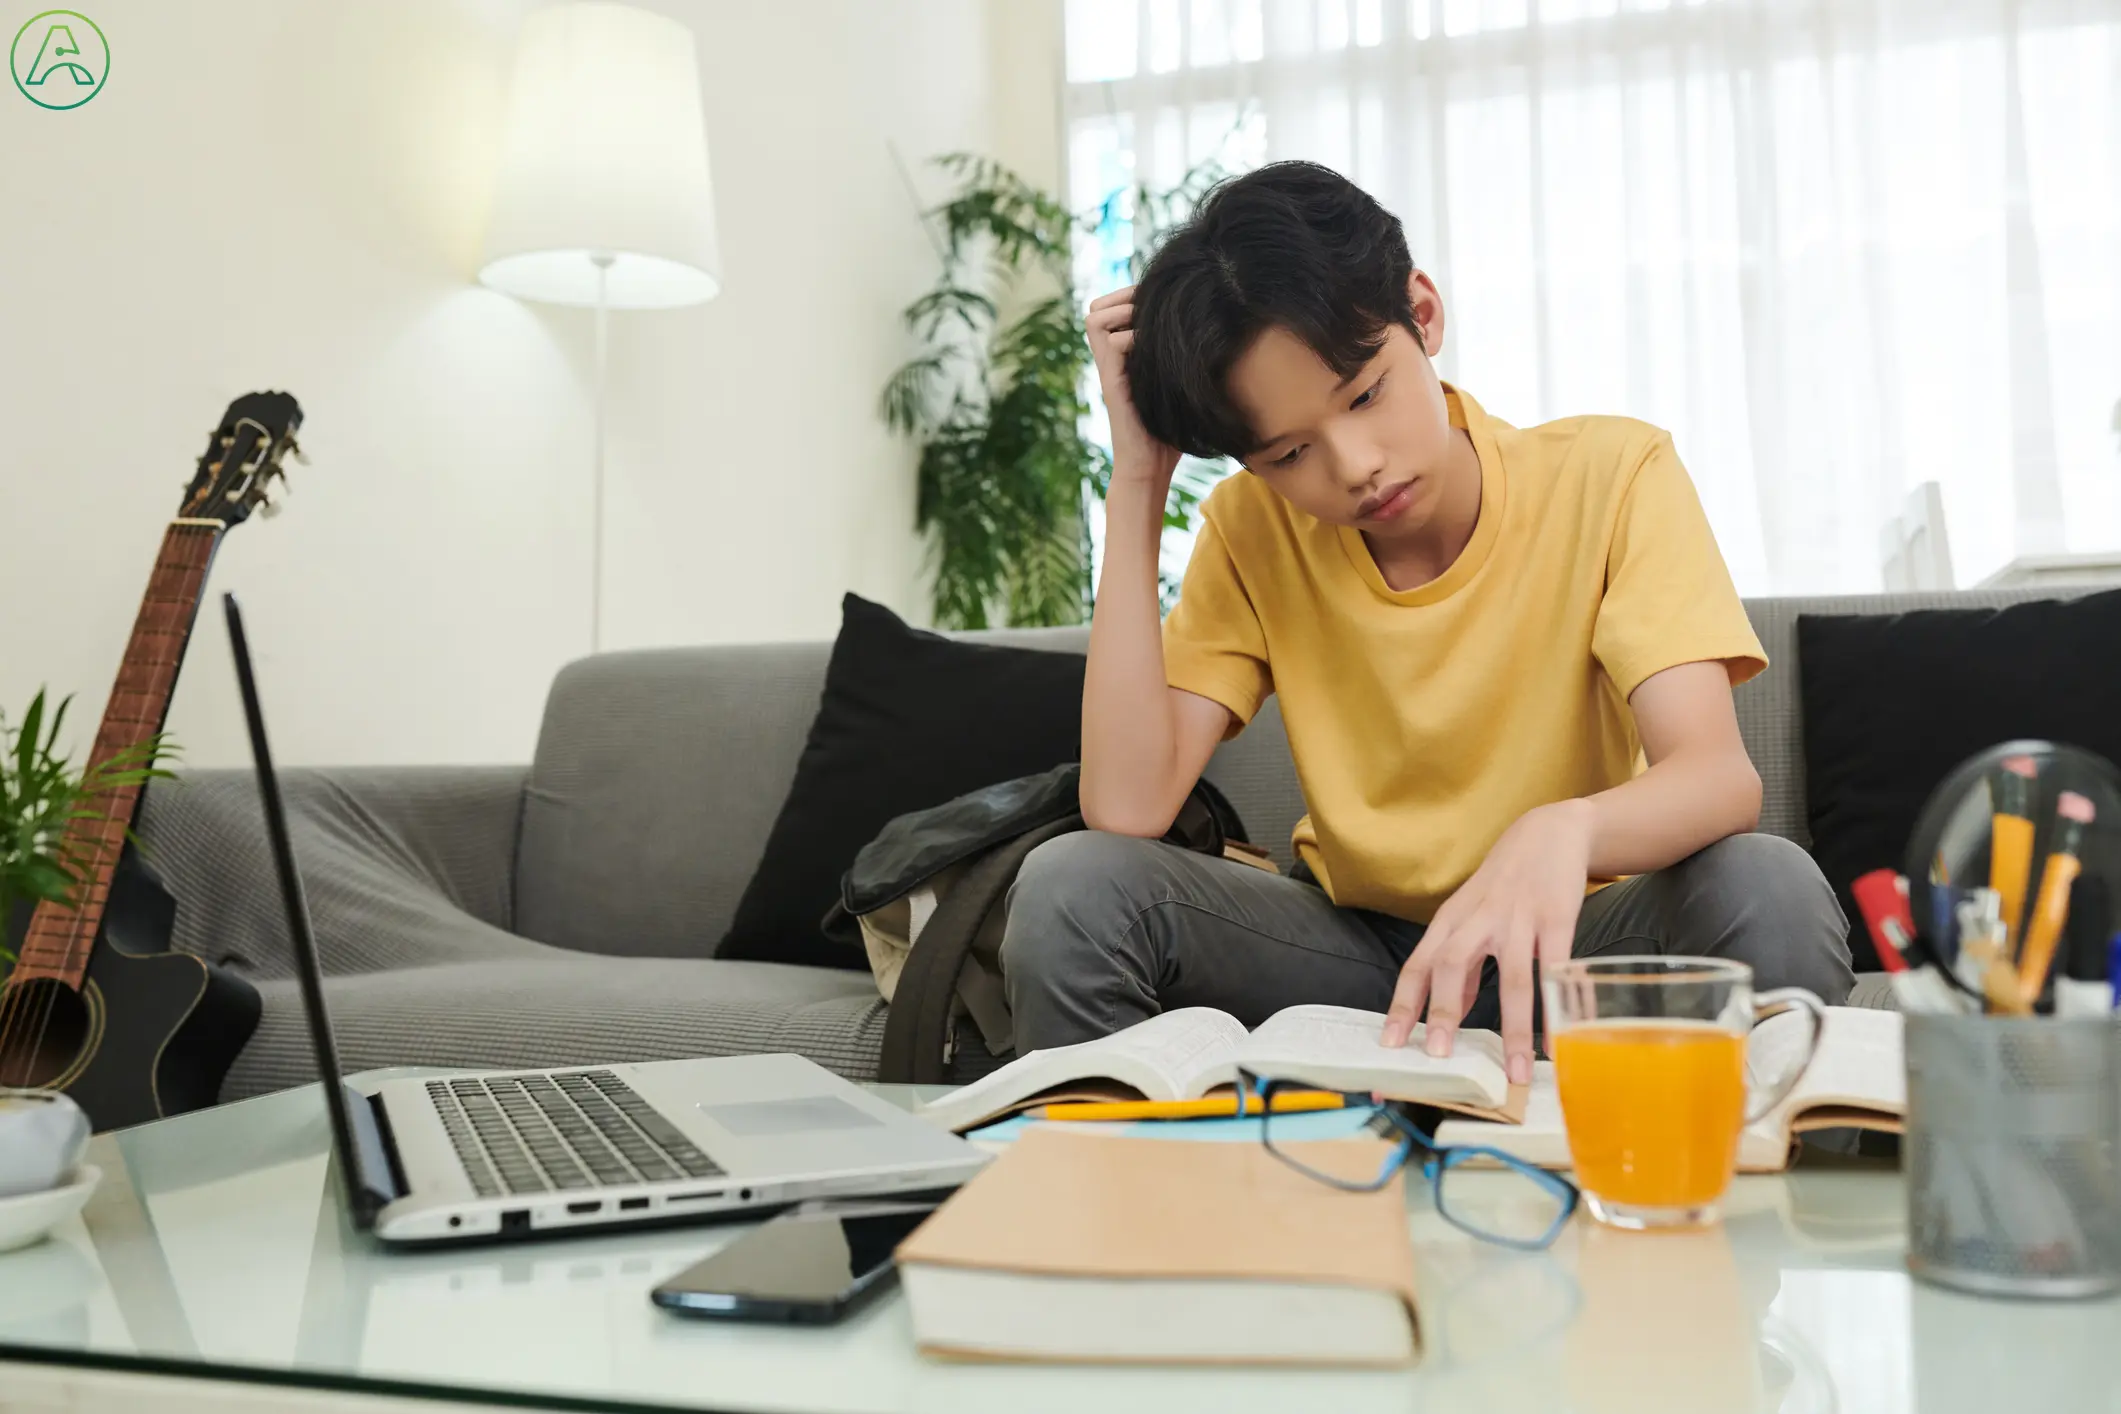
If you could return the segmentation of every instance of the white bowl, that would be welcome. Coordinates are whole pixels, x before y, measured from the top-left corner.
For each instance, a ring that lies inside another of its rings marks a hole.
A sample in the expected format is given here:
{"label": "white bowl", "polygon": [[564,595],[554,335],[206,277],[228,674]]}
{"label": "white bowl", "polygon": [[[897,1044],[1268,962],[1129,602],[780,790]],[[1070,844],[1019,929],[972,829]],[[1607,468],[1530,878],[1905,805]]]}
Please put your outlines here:
{"label": "white bowl", "polygon": [[101,1172],[97,1166],[85,1164],[74,1170],[71,1182],[61,1187],[0,1200],[0,1252],[7,1252],[36,1242],[82,1209],[100,1182]]}

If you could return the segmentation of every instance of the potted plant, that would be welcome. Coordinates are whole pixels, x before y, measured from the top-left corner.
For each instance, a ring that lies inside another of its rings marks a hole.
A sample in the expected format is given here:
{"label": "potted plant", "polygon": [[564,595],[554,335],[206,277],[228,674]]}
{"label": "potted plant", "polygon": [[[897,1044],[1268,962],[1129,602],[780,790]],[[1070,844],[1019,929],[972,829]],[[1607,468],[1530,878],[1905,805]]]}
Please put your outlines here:
{"label": "potted plant", "polygon": [[74,834],[79,826],[107,818],[99,806],[109,793],[173,774],[159,764],[176,756],[176,749],[165,733],[156,734],[77,773],[60,753],[59,739],[72,698],[64,699],[47,715],[46,695],[40,688],[17,725],[0,709],[0,924],[0,971],[15,958],[13,951],[37,904],[46,901],[69,907],[94,858],[89,846]]}
{"label": "potted plant", "polygon": [[[930,540],[933,619],[946,629],[1073,624],[1087,619],[1093,592],[1089,508],[1110,483],[1109,455],[1084,432],[1090,359],[1080,300],[1072,276],[1075,235],[1097,233],[1124,216],[1135,229],[1134,274],[1155,236],[1189,211],[1223,171],[1216,163],[1201,164],[1168,192],[1137,185],[1116,192],[1087,212],[1077,213],[998,162],[971,153],[950,153],[934,161],[958,183],[950,199],[922,215],[936,223],[942,271],[936,286],[907,307],[902,318],[925,347],[893,375],[881,397],[881,413],[892,429],[920,441],[916,523]],[[1174,478],[1165,524],[1183,531],[1223,467],[1188,458]]]}

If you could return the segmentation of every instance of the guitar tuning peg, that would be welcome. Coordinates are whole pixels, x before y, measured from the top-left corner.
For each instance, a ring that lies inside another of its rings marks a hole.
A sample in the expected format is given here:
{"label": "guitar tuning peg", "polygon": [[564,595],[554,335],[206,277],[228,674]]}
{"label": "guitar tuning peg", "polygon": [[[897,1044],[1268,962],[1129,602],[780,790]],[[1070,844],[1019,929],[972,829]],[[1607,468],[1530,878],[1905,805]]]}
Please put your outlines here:
{"label": "guitar tuning peg", "polygon": [[258,506],[258,512],[264,518],[269,520],[277,517],[282,508],[279,503],[269,500],[261,500]]}
{"label": "guitar tuning peg", "polygon": [[306,466],[309,464],[309,459],[303,451],[294,437],[290,436],[287,440],[288,453],[298,464]]}

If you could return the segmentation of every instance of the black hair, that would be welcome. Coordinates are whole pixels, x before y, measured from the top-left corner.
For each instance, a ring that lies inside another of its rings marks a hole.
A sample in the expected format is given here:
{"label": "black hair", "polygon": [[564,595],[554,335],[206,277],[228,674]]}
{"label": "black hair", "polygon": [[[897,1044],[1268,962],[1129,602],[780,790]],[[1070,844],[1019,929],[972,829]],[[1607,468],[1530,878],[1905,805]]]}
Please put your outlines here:
{"label": "black hair", "polygon": [[1413,265],[1400,220],[1355,184],[1324,165],[1284,160],[1219,184],[1207,194],[1191,218],[1168,233],[1137,283],[1133,319],[1136,336],[1127,358],[1129,389],[1145,428],[1154,438],[1194,456],[1244,458],[1260,449],[1260,438],[1225,389],[1229,370],[1266,329],[1279,326],[1301,340],[1342,378],[1351,377],[1382,348],[1389,326],[1399,324],[1421,341],[1408,289]]}

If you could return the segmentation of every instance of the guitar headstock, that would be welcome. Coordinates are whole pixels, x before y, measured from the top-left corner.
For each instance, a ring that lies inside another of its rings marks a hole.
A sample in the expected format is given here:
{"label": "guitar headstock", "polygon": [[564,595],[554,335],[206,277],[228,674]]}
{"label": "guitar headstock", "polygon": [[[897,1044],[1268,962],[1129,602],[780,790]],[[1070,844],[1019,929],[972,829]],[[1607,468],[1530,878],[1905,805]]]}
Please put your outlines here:
{"label": "guitar headstock", "polygon": [[290,456],[304,461],[294,437],[302,422],[301,408],[293,396],[282,392],[255,392],[238,397],[229,405],[197,463],[198,469],[187,488],[179,517],[217,520],[230,527],[242,523],[255,508],[270,517],[278,508],[268,497],[273,479],[285,479],[284,460]]}

